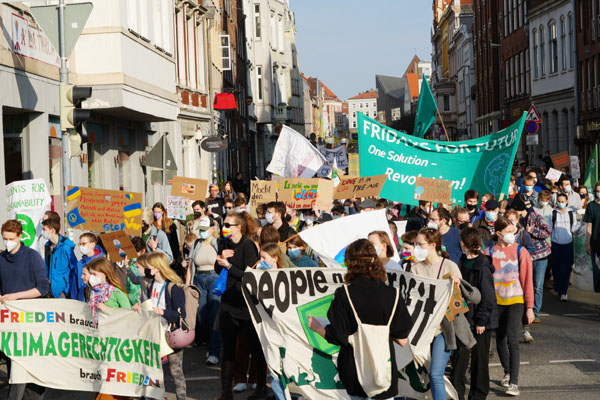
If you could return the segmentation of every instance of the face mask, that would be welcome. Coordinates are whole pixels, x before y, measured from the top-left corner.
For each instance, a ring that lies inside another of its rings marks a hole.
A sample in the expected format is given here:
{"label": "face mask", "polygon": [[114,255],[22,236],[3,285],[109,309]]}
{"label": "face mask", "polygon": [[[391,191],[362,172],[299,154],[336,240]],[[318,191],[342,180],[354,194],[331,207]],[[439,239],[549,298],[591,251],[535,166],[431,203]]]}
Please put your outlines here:
{"label": "face mask", "polygon": [[155,220],[159,220],[161,219],[163,214],[161,212],[158,212],[154,213],[154,216]]}
{"label": "face mask", "polygon": [[42,231],[42,237],[47,240],[50,240],[51,238],[51,236],[49,232],[47,231]]}
{"label": "face mask", "polygon": [[200,239],[207,239],[210,235],[208,230],[203,230],[205,231],[200,231],[199,234]]}
{"label": "face mask", "polygon": [[571,186],[568,186],[564,188],[564,192],[566,193],[570,193],[572,189],[571,190]]}
{"label": "face mask", "polygon": [[514,233],[510,233],[508,234],[504,234],[502,238],[505,243],[509,245],[513,244],[515,241],[515,235]]}
{"label": "face mask", "polygon": [[401,256],[402,256],[402,260],[409,261],[415,260],[413,259],[415,258],[414,255],[410,252],[403,252]]}
{"label": "face mask", "polygon": [[600,192],[596,192],[596,196],[595,197],[596,199],[600,199]]}
{"label": "face mask", "polygon": [[229,228],[223,227],[222,230],[222,234],[225,239],[229,239],[232,235],[231,229]]}
{"label": "face mask", "polygon": [[463,223],[459,225],[458,224],[458,229],[461,230],[462,230],[468,227],[470,225],[468,224],[470,223],[466,222],[464,223]]}
{"label": "face mask", "polygon": [[592,201],[595,199],[595,198],[593,194],[589,194],[589,200]]}
{"label": "face mask", "polygon": [[339,217],[340,219],[340,215],[333,215],[332,218],[334,220],[338,219]]}
{"label": "face mask", "polygon": [[269,270],[273,268],[273,265],[270,264],[264,260],[261,260],[258,265],[257,267],[258,269]]}
{"label": "face mask", "polygon": [[349,212],[350,207],[348,206],[344,206],[344,208],[346,215],[347,215],[351,214]]}
{"label": "face mask", "polygon": [[497,218],[497,213],[495,212],[490,211],[486,211],[485,214],[485,219],[490,222],[492,222],[496,220]]}
{"label": "face mask", "polygon": [[313,225],[314,221],[314,217],[312,216],[305,216],[304,218],[306,225],[310,225],[309,226]]}
{"label": "face mask", "polygon": [[9,253],[13,251],[18,245],[18,241],[4,241],[6,249]]}
{"label": "face mask", "polygon": [[546,201],[541,201],[540,204],[541,208],[547,207],[546,206],[550,203]]}
{"label": "face mask", "polygon": [[567,205],[567,203],[558,203],[558,208],[560,209],[564,209]]}
{"label": "face mask", "polygon": [[424,261],[427,257],[429,253],[429,251],[428,249],[424,249],[416,245],[414,249],[414,256],[417,261]]}
{"label": "face mask", "polygon": [[437,230],[439,226],[438,224],[432,221],[429,221],[427,225],[427,229],[428,228],[432,229]]}
{"label": "face mask", "polygon": [[523,175],[521,173],[517,173],[517,177],[519,178]]}
{"label": "face mask", "polygon": [[245,207],[235,207],[234,211],[237,213],[240,213],[246,211]]}
{"label": "face mask", "polygon": [[86,246],[80,246],[79,249],[81,254],[85,256],[86,256],[90,253],[90,249]]}
{"label": "face mask", "polygon": [[525,186],[525,188],[526,192],[530,192],[533,191],[533,186]]}
{"label": "face mask", "polygon": [[153,276],[150,269],[149,268],[145,268],[144,271],[145,278],[152,279],[153,279]]}
{"label": "face mask", "polygon": [[287,252],[288,256],[292,259],[296,259],[300,257],[301,256],[301,252],[300,248],[297,248],[293,249],[289,249]]}
{"label": "face mask", "polygon": [[266,220],[268,224],[272,224],[274,221],[273,214],[271,213],[267,213],[265,216]]}
{"label": "face mask", "polygon": [[89,283],[91,287],[94,287],[99,285],[102,284],[102,280],[98,277],[95,275],[90,275],[89,279]]}
{"label": "face mask", "polygon": [[581,199],[585,199],[587,195],[585,193],[581,193],[583,194],[580,194]]}
{"label": "face mask", "polygon": [[194,212],[194,219],[198,219],[202,217],[202,213],[200,212]]}
{"label": "face mask", "polygon": [[516,227],[517,227],[517,222],[512,222],[513,226]]}
{"label": "face mask", "polygon": [[476,207],[476,205],[468,204],[466,206],[469,211],[473,211]]}

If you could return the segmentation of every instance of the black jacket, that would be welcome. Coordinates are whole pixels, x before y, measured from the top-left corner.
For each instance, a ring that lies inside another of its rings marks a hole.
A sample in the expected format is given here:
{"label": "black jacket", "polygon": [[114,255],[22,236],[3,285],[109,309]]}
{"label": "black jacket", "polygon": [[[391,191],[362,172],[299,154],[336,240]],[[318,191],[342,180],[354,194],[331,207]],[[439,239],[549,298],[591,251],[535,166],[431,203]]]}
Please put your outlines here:
{"label": "black jacket", "polygon": [[[176,325],[176,329],[180,327],[180,312],[181,314],[181,318],[185,320],[186,316],[185,299],[185,294],[183,288],[171,283],[169,280],[166,280],[167,287],[165,289],[165,307],[163,316],[168,322]],[[151,280],[146,289],[148,298],[151,298],[154,280]]]}
{"label": "black jacket", "polygon": [[289,226],[288,222],[284,220],[278,231],[280,235],[280,241],[283,242],[287,240],[289,238],[295,235],[296,235],[296,233],[293,228]]}
{"label": "black jacket", "polygon": [[427,222],[428,216],[423,214],[422,210],[418,206],[415,213],[411,216],[408,219],[406,227],[406,232],[415,230],[417,231],[427,226]]}
{"label": "black jacket", "polygon": [[464,265],[467,256],[462,255],[458,264],[459,268],[464,279],[479,290],[481,294],[481,300],[479,304],[469,304],[469,311],[466,315],[472,328],[476,326],[485,326],[486,330],[496,329],[498,326],[498,315],[496,295],[493,276],[494,268],[490,257],[486,255],[482,254],[476,258],[472,268],[468,269]]}

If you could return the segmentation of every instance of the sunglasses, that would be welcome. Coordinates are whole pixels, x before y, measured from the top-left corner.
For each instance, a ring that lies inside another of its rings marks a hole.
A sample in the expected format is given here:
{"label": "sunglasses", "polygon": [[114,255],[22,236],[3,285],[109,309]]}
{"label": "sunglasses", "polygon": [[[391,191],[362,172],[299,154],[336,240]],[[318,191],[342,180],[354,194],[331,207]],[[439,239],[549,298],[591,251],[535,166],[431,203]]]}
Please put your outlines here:
{"label": "sunglasses", "polygon": [[235,224],[225,223],[223,224],[225,228],[230,228],[232,226],[237,226],[240,224]]}

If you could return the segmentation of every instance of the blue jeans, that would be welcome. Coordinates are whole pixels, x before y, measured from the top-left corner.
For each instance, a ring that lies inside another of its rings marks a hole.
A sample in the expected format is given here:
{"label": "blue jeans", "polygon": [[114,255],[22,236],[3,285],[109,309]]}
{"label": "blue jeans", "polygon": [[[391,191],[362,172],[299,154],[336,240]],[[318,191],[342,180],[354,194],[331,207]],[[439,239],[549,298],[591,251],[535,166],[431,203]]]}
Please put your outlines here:
{"label": "blue jeans", "polygon": [[534,307],[533,309],[535,316],[539,316],[541,310],[543,298],[543,289],[545,274],[547,268],[548,262],[548,257],[534,261],[533,262],[533,277],[534,299]]}
{"label": "blue jeans", "polygon": [[435,337],[432,344],[431,353],[430,383],[433,400],[446,399],[446,394],[444,376],[445,369],[448,363],[450,355],[450,351],[446,351],[445,346],[445,340],[442,333]]}
{"label": "blue jeans", "polygon": [[592,251],[591,258],[592,267],[593,279],[593,288],[594,292],[600,292],[600,269],[596,261],[596,256],[598,255],[598,251]]}
{"label": "blue jeans", "polygon": [[218,277],[217,273],[196,273],[193,280],[194,285],[198,287],[202,294],[199,300],[197,320],[197,334],[205,333],[208,338],[208,352],[210,356],[219,357],[221,348],[221,337],[220,333],[214,330],[214,326],[216,318],[220,305],[221,297],[211,293]]}

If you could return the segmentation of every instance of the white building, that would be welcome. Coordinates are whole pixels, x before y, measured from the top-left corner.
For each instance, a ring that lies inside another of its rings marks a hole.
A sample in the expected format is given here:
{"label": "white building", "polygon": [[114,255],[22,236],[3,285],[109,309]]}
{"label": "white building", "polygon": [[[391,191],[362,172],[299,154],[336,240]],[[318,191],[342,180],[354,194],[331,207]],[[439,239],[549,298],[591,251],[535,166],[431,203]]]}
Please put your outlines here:
{"label": "white building", "polygon": [[348,116],[349,128],[351,132],[356,132],[357,126],[357,112],[361,112],[374,119],[377,119],[377,90],[370,89],[372,90],[362,92],[355,96],[348,99]]}
{"label": "white building", "polygon": [[573,140],[576,135],[576,100],[575,96],[576,64],[575,20],[572,1],[567,0],[548,1],[535,8],[529,10],[529,23],[531,90],[531,101],[540,115],[542,121],[539,132],[539,146],[532,146],[536,156],[548,151],[552,154],[568,150],[571,154],[576,154],[577,150]]}

